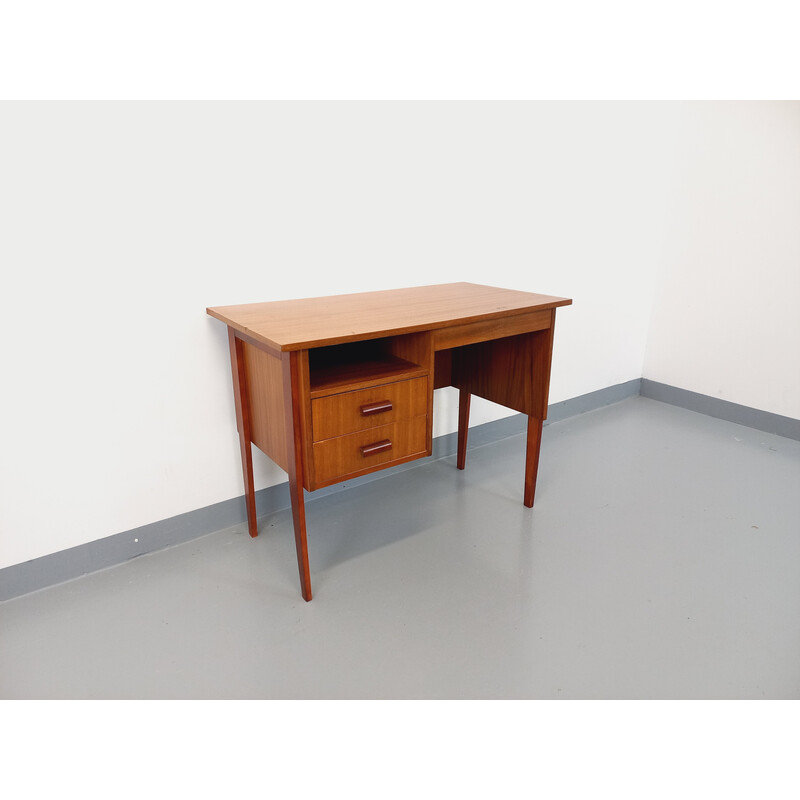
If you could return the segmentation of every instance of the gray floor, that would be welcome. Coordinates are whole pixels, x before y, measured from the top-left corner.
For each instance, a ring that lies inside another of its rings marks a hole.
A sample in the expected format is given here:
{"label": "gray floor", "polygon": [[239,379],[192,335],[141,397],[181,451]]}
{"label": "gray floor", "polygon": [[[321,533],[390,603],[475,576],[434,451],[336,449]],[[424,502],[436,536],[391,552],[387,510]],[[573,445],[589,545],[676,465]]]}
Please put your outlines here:
{"label": "gray floor", "polygon": [[0,605],[0,698],[800,698],[800,443],[638,397],[545,427],[535,510],[522,507],[523,437],[517,436],[469,451],[466,472],[457,472],[450,457],[308,503],[309,548],[315,599],[308,605],[300,599],[289,511],[262,521],[260,538],[251,541],[242,525]]}

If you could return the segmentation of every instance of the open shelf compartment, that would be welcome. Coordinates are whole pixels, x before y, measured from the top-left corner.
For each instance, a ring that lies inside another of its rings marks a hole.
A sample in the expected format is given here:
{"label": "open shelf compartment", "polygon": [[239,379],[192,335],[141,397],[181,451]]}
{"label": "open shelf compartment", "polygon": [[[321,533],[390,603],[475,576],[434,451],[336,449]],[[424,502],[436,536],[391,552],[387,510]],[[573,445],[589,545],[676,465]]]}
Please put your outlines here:
{"label": "open shelf compartment", "polygon": [[417,361],[405,357],[413,354],[406,345],[407,336],[396,336],[309,349],[309,369],[311,398],[426,375],[429,371],[423,351]]}

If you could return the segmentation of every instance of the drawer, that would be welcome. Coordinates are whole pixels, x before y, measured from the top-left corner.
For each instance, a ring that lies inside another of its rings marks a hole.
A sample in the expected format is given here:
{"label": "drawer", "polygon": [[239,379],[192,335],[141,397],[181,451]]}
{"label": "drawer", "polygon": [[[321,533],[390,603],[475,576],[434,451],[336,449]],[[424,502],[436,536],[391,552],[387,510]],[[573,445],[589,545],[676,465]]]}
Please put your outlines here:
{"label": "drawer", "polygon": [[409,420],[381,426],[315,443],[313,449],[315,480],[317,487],[363,472],[369,472],[374,467],[410,459],[413,455],[422,456],[427,454],[426,429],[427,418],[423,415]]}
{"label": "drawer", "polygon": [[434,331],[434,349],[439,350],[458,347],[478,342],[482,342],[546,329],[552,326],[554,318],[554,310],[544,310],[523,313],[497,319],[479,321],[465,324],[448,326]]}
{"label": "drawer", "polygon": [[312,425],[314,442],[413,418],[427,413],[428,393],[428,381],[427,376],[385,384],[361,390],[341,393],[312,400]]}

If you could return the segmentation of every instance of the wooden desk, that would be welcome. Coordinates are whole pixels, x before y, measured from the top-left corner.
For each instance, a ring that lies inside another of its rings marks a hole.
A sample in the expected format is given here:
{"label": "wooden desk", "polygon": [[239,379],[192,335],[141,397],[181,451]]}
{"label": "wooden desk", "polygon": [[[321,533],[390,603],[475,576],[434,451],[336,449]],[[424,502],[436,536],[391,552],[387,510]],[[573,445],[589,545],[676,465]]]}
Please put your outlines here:
{"label": "wooden desk", "polygon": [[474,394],[528,415],[524,505],[533,506],[543,419],[547,413],[549,382],[556,307],[572,304],[568,299],[465,283],[440,285],[327,297],[208,308],[207,313],[228,325],[236,417],[240,441],[249,531],[254,538],[257,534],[251,443],[255,445],[288,473],[302,595],[309,602],[312,597],[307,547],[303,490],[313,490],[432,454],[433,389],[452,385],[460,389],[457,468],[465,466],[470,397]]}

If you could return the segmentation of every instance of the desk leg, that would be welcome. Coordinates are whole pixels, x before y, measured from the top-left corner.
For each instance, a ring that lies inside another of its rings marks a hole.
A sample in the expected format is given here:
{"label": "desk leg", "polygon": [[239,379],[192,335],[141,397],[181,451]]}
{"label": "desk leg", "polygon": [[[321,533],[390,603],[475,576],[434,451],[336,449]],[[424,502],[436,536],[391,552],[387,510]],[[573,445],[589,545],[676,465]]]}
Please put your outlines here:
{"label": "desk leg", "polygon": [[297,555],[301,587],[301,593],[305,601],[310,601],[312,597],[306,531],[306,525],[303,488],[302,483],[298,483],[296,476],[290,474],[289,481]]}
{"label": "desk leg", "polygon": [[233,328],[228,327],[236,419],[239,435],[248,526],[250,537],[256,537],[258,533],[252,459],[250,415],[246,373],[244,363],[243,342],[235,336]]}
{"label": "desk leg", "polygon": [[465,465],[469,420],[470,405],[471,393],[462,387],[459,391],[459,411],[458,434],[457,468],[463,470]]}
{"label": "desk leg", "polygon": [[529,415],[528,420],[525,474],[524,497],[524,506],[533,507],[538,468],[543,420]]}
{"label": "desk leg", "polygon": [[290,494],[302,597],[308,602],[312,599],[306,530],[303,481],[303,449],[300,407],[301,397],[298,358],[297,352],[287,352],[282,354],[284,383],[284,395],[286,419],[288,470]]}

